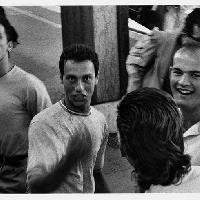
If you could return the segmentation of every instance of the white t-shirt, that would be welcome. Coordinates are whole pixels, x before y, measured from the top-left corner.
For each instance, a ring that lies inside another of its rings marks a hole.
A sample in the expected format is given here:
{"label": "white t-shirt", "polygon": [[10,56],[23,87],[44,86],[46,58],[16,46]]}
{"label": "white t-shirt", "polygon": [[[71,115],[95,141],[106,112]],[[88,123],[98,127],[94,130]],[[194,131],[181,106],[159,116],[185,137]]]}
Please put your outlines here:
{"label": "white t-shirt", "polygon": [[71,136],[74,134],[85,134],[87,137],[88,144],[91,148],[90,152],[86,159],[81,159],[78,163],[69,173],[61,185],[57,190],[51,192],[62,193],[70,193],[85,192],[93,193],[95,188],[93,173],[93,169],[99,169],[103,168],[105,151],[108,136],[107,125],[104,115],[92,107],[89,115],[83,115],[75,113],[71,113],[60,101],[54,105],[35,116],[31,123],[29,131],[29,148],[28,157],[27,178],[27,182],[29,185],[29,181],[34,174],[40,174],[41,172],[39,165],[43,166],[46,171],[49,172],[53,166],[57,164],[65,153]]}
{"label": "white t-shirt", "polygon": [[195,124],[186,131],[183,136],[184,136],[184,141],[185,153],[190,155],[191,157],[191,164],[196,166],[200,166],[200,122],[198,122]]}
{"label": "white t-shirt", "polygon": [[40,80],[33,75],[28,73],[16,66],[6,74],[0,78],[0,155],[6,156],[27,155],[28,151],[28,128],[31,121],[34,116],[42,110],[50,106],[51,102],[50,98],[44,85]]}

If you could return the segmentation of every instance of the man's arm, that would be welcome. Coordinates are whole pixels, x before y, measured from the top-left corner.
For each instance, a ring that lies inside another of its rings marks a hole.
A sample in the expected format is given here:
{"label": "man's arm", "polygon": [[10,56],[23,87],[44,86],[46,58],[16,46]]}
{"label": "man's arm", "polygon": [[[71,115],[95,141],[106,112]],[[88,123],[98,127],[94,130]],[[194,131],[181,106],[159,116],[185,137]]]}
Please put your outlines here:
{"label": "man's arm", "polygon": [[31,75],[28,79],[27,77],[27,84],[25,102],[26,108],[30,116],[33,117],[38,113],[45,109],[46,108],[51,106],[52,104],[51,100],[46,87],[43,82],[34,76]]}
{"label": "man's arm", "polygon": [[109,193],[110,191],[108,186],[105,180],[101,170],[94,170],[93,175],[94,173],[95,185],[95,193]]}
{"label": "man's arm", "polygon": [[[33,174],[32,178],[31,176],[30,178],[29,185],[31,194],[32,193],[50,193],[57,189],[61,184],[67,174],[76,162],[77,158],[77,157],[73,155],[69,155],[67,156],[63,156],[63,157],[60,161],[51,171],[52,172],[47,172],[44,170],[40,171],[42,172],[38,174]],[[40,169],[42,168],[41,166]]]}
{"label": "man's arm", "polygon": [[128,82],[127,93],[128,93],[141,87],[142,87],[143,79],[146,73],[154,64],[155,57],[157,54],[157,50],[159,45],[162,40],[161,40],[163,33],[160,31],[153,30],[151,36],[146,36],[146,35],[135,43],[135,44],[131,49],[128,56],[127,57],[126,64],[126,68],[128,75]]}
{"label": "man's arm", "polygon": [[[66,152],[58,163],[53,166],[51,170],[47,172],[45,167],[40,164],[40,161],[33,161],[35,156],[39,156],[39,159],[46,159],[41,155],[45,155],[49,153],[47,152],[51,152],[51,148],[55,148],[48,142],[48,137],[45,137],[45,134],[37,129],[33,131],[39,131],[41,136],[36,135],[35,138],[32,136],[29,141],[29,150],[31,158],[29,162],[31,166],[30,168],[28,164],[28,177],[27,175],[28,190],[32,193],[49,193],[55,191],[60,186],[71,169],[79,160],[89,152],[89,148],[86,139],[85,135],[78,134],[74,134],[70,137],[67,145]],[[46,153],[41,150],[46,148]],[[35,151],[37,151],[37,154],[31,154]],[[40,150],[37,150],[42,146],[44,147]],[[32,167],[32,162],[36,163]],[[40,139],[37,138],[40,137]]]}
{"label": "man's arm", "polygon": [[93,172],[94,177],[95,181],[95,193],[109,193],[110,191],[108,186],[104,178],[102,171],[104,164],[104,160],[105,154],[108,138],[108,128],[107,123],[105,123],[104,128],[104,138],[101,144],[99,151],[98,151],[96,160],[95,165]]}

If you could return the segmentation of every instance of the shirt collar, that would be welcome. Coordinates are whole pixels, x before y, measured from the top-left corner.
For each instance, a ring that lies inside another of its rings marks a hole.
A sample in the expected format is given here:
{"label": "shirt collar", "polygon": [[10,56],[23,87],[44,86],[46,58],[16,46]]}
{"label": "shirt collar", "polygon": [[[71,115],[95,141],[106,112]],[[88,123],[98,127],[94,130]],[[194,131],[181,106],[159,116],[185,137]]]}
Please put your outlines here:
{"label": "shirt collar", "polygon": [[83,116],[89,116],[91,113],[91,106],[88,113],[82,113],[73,111],[68,108],[63,104],[62,100],[60,100],[60,103],[61,107],[62,107],[68,112],[71,114]]}
{"label": "shirt collar", "polygon": [[183,137],[186,137],[194,135],[200,135],[200,121],[198,122],[189,128],[183,135]]}

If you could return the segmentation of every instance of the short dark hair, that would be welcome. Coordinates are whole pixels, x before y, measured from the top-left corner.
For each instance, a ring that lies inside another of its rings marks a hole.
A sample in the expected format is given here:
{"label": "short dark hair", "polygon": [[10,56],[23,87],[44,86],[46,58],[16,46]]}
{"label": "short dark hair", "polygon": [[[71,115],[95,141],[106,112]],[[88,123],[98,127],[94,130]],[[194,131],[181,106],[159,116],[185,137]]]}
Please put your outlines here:
{"label": "short dark hair", "polygon": [[95,76],[97,76],[99,71],[99,62],[97,53],[88,46],[83,44],[72,44],[64,49],[60,57],[59,65],[60,73],[63,77],[64,71],[64,65],[67,60],[72,60],[76,62],[81,62],[87,60],[91,61],[93,63],[95,71]]}
{"label": "short dark hair", "polygon": [[151,31],[154,27],[158,27],[161,31],[162,27],[162,19],[160,15],[157,11],[153,10],[142,10],[140,15],[139,22],[139,23],[147,28],[149,28]]}
{"label": "short dark hair", "polygon": [[195,8],[192,12],[188,14],[185,20],[185,22],[182,32],[187,35],[191,37],[192,37],[193,31],[193,25],[195,24],[199,26],[200,28],[200,8]]}
{"label": "short dark hair", "polygon": [[14,27],[11,25],[7,18],[4,10],[3,7],[0,7],[0,24],[4,27],[8,42],[11,41],[13,42],[14,47],[18,46],[16,45],[19,44],[18,39],[18,34]]}
{"label": "short dark hair", "polygon": [[190,160],[190,156],[184,154],[183,130],[182,127],[182,117],[175,102],[169,94],[163,91],[153,88],[142,88],[127,94],[122,100],[118,106],[117,126],[119,131],[121,147],[127,158],[131,159],[135,174],[136,180],[139,186],[141,192],[148,190],[152,184],[157,185],[169,185],[181,181],[183,176],[190,170],[191,165]]}
{"label": "short dark hair", "polygon": [[186,45],[180,48],[176,51],[175,52],[173,58],[173,62],[174,64],[174,60],[177,56],[177,54],[180,58],[181,57],[185,55],[187,55],[187,57],[194,58],[198,61],[199,61],[200,57],[199,58],[200,52],[200,46],[196,45]]}

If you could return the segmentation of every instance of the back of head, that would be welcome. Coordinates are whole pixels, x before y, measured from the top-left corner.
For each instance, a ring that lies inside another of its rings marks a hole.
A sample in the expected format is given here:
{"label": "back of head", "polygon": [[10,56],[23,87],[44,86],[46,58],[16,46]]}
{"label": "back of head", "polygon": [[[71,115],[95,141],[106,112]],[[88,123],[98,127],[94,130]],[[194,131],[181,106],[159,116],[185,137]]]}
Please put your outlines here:
{"label": "back of head", "polygon": [[0,24],[4,27],[6,34],[8,42],[11,41],[13,42],[13,47],[14,47],[18,46],[16,45],[19,44],[18,39],[18,35],[15,29],[10,23],[8,20],[4,10],[3,7],[0,7]]}
{"label": "back of head", "polygon": [[142,10],[140,15],[139,22],[142,25],[151,30],[155,27],[158,27],[161,31],[162,27],[162,21],[161,17],[157,11],[153,10]]}
{"label": "back of head", "polygon": [[121,148],[134,168],[137,182],[140,187],[141,193],[148,189],[153,184],[158,185],[169,185],[180,180],[185,173],[187,173],[190,167],[190,158],[188,155],[184,155],[184,149],[182,125],[182,119],[179,110],[171,96],[165,92],[154,88],[143,88],[129,93],[123,98],[118,107],[117,125],[119,130],[121,142]]}
{"label": "back of head", "polygon": [[6,17],[6,15],[3,7],[1,5],[0,7],[0,17]]}
{"label": "back of head", "polygon": [[193,26],[196,25],[200,27],[200,8],[195,8],[192,12],[188,14],[185,20],[184,28],[183,28],[182,32],[187,35],[187,36],[192,37],[193,31]]}
{"label": "back of head", "polygon": [[90,48],[89,46],[82,44],[72,44],[64,49],[60,57],[59,65],[60,73],[63,77],[64,71],[64,65],[67,60],[72,60],[76,62],[81,62],[87,60],[91,61],[93,63],[95,70],[95,76],[99,75],[98,74],[99,68],[99,63],[98,56],[95,52],[95,51]]}

